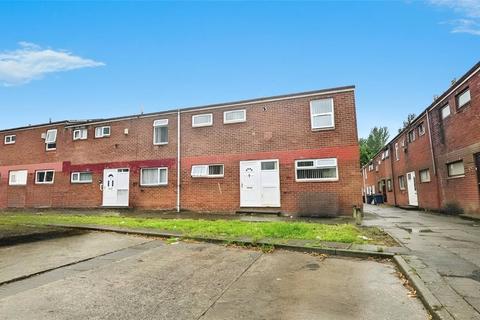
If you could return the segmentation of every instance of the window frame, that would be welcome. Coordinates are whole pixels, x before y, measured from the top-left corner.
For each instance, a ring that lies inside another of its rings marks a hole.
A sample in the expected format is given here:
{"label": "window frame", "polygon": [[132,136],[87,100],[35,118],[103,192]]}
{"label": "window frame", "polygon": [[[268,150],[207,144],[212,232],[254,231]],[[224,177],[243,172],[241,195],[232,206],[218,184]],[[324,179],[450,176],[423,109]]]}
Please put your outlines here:
{"label": "window frame", "polygon": [[[49,169],[45,169],[43,170],[36,170],[35,173],[35,184],[40,184],[38,185],[47,184],[53,184],[55,179],[55,170]],[[50,181],[44,181],[42,182],[38,180],[38,173],[41,173],[42,171],[45,175],[45,180],[46,180],[47,174],[48,172],[52,172],[53,173],[52,178],[52,180]]]}
{"label": "window frame", "polygon": [[403,191],[404,190],[406,190],[406,180],[405,175],[400,175],[399,177],[398,175],[399,189]]}
{"label": "window frame", "polygon": [[[110,137],[111,135],[111,126],[109,125],[105,125],[107,126],[99,126],[95,127],[94,132],[94,138],[97,139],[101,138]],[[101,135],[97,135],[97,129],[98,129],[101,128]],[[105,134],[104,132],[105,128],[108,128],[108,134]]]}
{"label": "window frame", "polygon": [[[57,146],[58,129],[48,129],[45,135],[45,150],[48,151],[52,151],[56,150]],[[47,141],[49,134],[49,132],[53,132],[55,133],[54,136],[56,138],[52,141],[50,143],[48,139]]]}
{"label": "window frame", "polygon": [[[143,167],[145,168],[140,168],[140,181],[139,183],[141,187],[150,187],[167,186],[168,184],[168,167]],[[157,169],[158,179],[158,183],[150,184],[144,184],[142,183],[143,177],[143,170],[151,170],[153,169]],[[161,182],[160,179],[161,175],[160,172],[161,170],[165,170],[166,172],[166,176],[165,174],[166,179],[165,182]]]}
{"label": "window frame", "polygon": [[[431,182],[431,177],[429,168],[424,169],[420,170],[419,171],[419,177],[420,183],[427,183]],[[422,177],[422,172],[427,172],[428,174],[428,180],[423,180]]]}
{"label": "window frame", "polygon": [[[310,103],[310,115],[311,129],[312,131],[331,130],[335,129],[335,109],[334,102],[333,98],[322,98],[320,99],[311,100]],[[313,103],[316,101],[320,101],[323,100],[330,100],[331,102],[332,111],[330,112],[320,113],[314,114],[313,111]],[[331,126],[314,127],[314,122],[313,120],[315,116],[323,116],[326,115],[331,115]]]}
{"label": "window frame", "polygon": [[[217,164],[198,165],[192,165],[190,170],[190,174],[191,178],[197,179],[198,178],[223,178],[225,173],[225,168],[224,164],[216,163]],[[205,167],[206,169],[206,174],[204,175],[193,175],[193,171],[194,167]],[[222,174],[210,174],[210,167],[212,166],[221,166],[222,168]]]}
{"label": "window frame", "polygon": [[[456,178],[465,177],[465,165],[463,159],[461,160],[454,161],[447,163],[446,162],[447,170],[447,177],[450,178]],[[463,167],[463,173],[459,174],[452,175],[450,172],[450,166],[457,163],[462,163]]]}
{"label": "window frame", "polygon": [[[153,121],[153,145],[164,145],[168,144],[169,137],[168,132],[169,119],[158,119]],[[163,127],[167,128],[167,133],[166,142],[156,142],[156,128],[161,128]]]}
{"label": "window frame", "polygon": [[389,177],[386,181],[386,186],[387,192],[392,192],[393,190],[393,186],[391,177],[390,179]]}
{"label": "window frame", "polygon": [[423,121],[417,126],[418,130],[419,137],[425,135],[426,131],[425,125]]}
{"label": "window frame", "polygon": [[[457,109],[460,109],[470,104],[471,100],[471,92],[469,87],[467,87],[458,94],[457,94],[455,98],[457,107]],[[465,102],[461,105],[460,104],[460,97],[465,94],[467,93],[468,91],[469,99],[469,100]]]}
{"label": "window frame", "polygon": [[399,145],[397,141],[394,146],[395,148],[395,160],[398,161],[400,160]]}
{"label": "window frame", "polygon": [[[451,109],[449,104],[447,102],[447,104],[440,108],[440,116],[442,120],[442,121],[447,118],[451,115]],[[445,110],[448,109],[448,114],[444,116],[444,114],[443,110]]]}
{"label": "window frame", "polygon": [[[93,173],[89,171],[79,171],[75,172],[72,172],[71,175],[71,181],[70,179],[71,184],[86,184],[93,183]],[[87,173],[91,175],[91,179],[87,181],[88,180],[80,180],[81,173],[82,174],[84,174]],[[78,180],[75,180],[73,179],[74,175],[78,175]]]}
{"label": "window frame", "polygon": [[[409,143],[413,143],[416,139],[416,130],[412,129],[414,130],[410,130],[407,135],[407,139]],[[412,134],[412,139],[411,137]]]}
{"label": "window frame", "polygon": [[[23,169],[21,170],[10,170],[8,174],[8,185],[11,186],[26,186],[28,183],[28,170]],[[15,172],[25,172],[25,183],[12,183],[11,178],[12,173],[14,173]]]}
{"label": "window frame", "polygon": [[[339,181],[339,177],[338,160],[337,158],[317,158],[313,159],[301,159],[295,160],[295,181],[298,182],[334,182]],[[330,168],[333,166],[318,166],[317,164],[317,160],[335,160],[336,177],[334,178],[311,178],[313,179],[305,178],[298,178],[298,170],[301,169],[313,169]],[[312,161],[314,162],[313,166],[309,167],[301,166],[303,167],[298,167],[298,163],[301,162],[305,162],[308,161]]]}
{"label": "window frame", "polygon": [[[82,140],[87,140],[88,138],[88,129],[86,128],[78,128],[73,130],[73,141]],[[81,132],[79,133],[85,132],[85,137],[81,134],[79,138],[76,138],[75,135],[76,132]]]}
{"label": "window frame", "polygon": [[[194,128],[201,127],[206,127],[213,126],[213,113],[203,113],[205,114],[200,114],[192,115],[192,127],[196,127]],[[201,124],[195,124],[195,118],[201,117],[202,116],[210,116],[210,121],[209,123]]]}
{"label": "window frame", "polygon": [[[229,124],[246,122],[246,109],[235,109],[237,110],[232,110],[224,111],[223,114],[223,123],[225,124]],[[243,118],[239,120],[227,120],[227,114],[234,112],[242,112],[243,114]],[[212,121],[213,123],[213,118]]]}
{"label": "window frame", "polygon": [[[16,135],[14,134],[12,135],[5,135],[4,138],[4,144],[7,145],[15,144],[16,142]],[[10,138],[10,141],[7,142],[7,138]],[[13,141],[12,139],[13,137]]]}

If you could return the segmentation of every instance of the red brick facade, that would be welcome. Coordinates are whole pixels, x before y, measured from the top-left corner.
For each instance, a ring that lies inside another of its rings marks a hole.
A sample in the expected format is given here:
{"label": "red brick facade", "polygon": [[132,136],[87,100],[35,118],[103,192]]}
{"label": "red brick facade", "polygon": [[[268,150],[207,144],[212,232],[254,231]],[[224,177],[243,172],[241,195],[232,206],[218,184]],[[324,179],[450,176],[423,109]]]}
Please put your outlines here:
{"label": "red brick facade", "polygon": [[[392,205],[405,206],[412,205],[407,184],[407,173],[415,172],[414,186],[417,193],[419,207],[434,210],[444,210],[451,205],[460,206],[466,214],[480,214],[480,179],[478,163],[474,163],[477,155],[480,160],[480,64],[478,64],[457,81],[405,129],[389,142],[385,148],[372,159],[373,170],[369,172],[369,164],[362,168],[364,194],[371,192],[371,186],[375,185],[375,193],[384,193],[378,187],[378,183],[385,179],[392,179],[392,192],[386,192],[386,202]],[[448,172],[449,164],[460,161],[459,165],[461,169],[463,161],[464,173],[454,174]],[[460,107],[459,96],[468,89],[470,93],[470,101]],[[421,171],[429,171],[430,181],[424,181],[420,179]],[[450,115],[442,117],[442,109],[448,105],[450,109]],[[381,160],[382,155],[387,148],[390,153],[389,159]],[[400,189],[400,180],[403,175],[405,179],[405,188]],[[415,141],[409,141],[409,132],[415,132]],[[424,125],[425,133],[420,135],[419,124]],[[398,161],[395,152],[395,146],[398,146],[399,152]],[[374,168],[380,162],[378,172]]]}
{"label": "red brick facade", "polygon": [[[16,135],[15,144],[0,144],[0,208],[19,207],[87,208],[102,207],[103,170],[110,168],[129,168],[129,207],[138,208],[171,210],[177,208],[177,171],[178,151],[180,151],[180,209],[214,212],[234,212],[240,209],[240,161],[275,159],[279,161],[280,192],[280,206],[274,209],[291,214],[351,214],[352,206],[359,206],[361,202],[361,183],[354,95],[353,87],[332,89],[225,104],[86,122],[64,122],[0,131],[1,138],[10,135]],[[338,165],[338,181],[297,182],[295,178],[295,160],[336,158]],[[327,98],[333,99],[335,125],[333,129],[315,131],[311,129],[310,101]],[[140,185],[140,169],[157,167],[168,168],[168,183],[163,186],[146,187]],[[224,164],[224,176],[217,178],[193,178],[191,174],[192,165],[205,165]],[[168,144],[153,145],[153,121],[168,118]],[[245,109],[246,122],[225,124],[223,111]],[[9,184],[9,171],[28,170],[27,186],[15,186]],[[35,184],[35,171],[45,169],[55,170],[54,184]],[[213,113],[213,126],[192,127],[192,115]],[[57,128],[56,150],[46,151],[44,138],[47,130]],[[71,172],[91,172],[93,182],[78,184],[71,183]],[[110,137],[94,138],[97,126],[111,126]],[[73,129],[86,128],[88,132],[87,140],[73,140]],[[178,123],[180,123],[180,148],[178,149]]]}

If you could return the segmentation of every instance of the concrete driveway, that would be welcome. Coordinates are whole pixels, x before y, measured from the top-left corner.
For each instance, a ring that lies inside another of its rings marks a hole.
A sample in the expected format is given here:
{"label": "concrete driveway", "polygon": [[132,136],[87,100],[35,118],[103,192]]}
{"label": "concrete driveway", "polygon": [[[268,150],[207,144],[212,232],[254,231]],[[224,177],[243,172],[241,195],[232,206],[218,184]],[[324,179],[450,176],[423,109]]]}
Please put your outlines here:
{"label": "concrete driveway", "polygon": [[4,281],[29,273],[37,275],[0,285],[0,316],[5,319],[235,319],[427,319],[427,314],[419,300],[408,296],[408,292],[397,277],[395,268],[388,262],[381,263],[373,260],[334,258],[278,250],[267,255],[259,251],[203,243],[183,242],[169,244],[161,240],[108,233],[91,233],[83,235],[0,248],[0,275]]}
{"label": "concrete driveway", "polygon": [[365,205],[364,210],[367,214],[364,225],[379,226],[388,232],[402,244],[411,251],[403,257],[421,278],[446,311],[444,315],[446,319],[480,319],[480,222],[464,220],[458,217],[432,214],[419,211],[406,210],[384,206]]}

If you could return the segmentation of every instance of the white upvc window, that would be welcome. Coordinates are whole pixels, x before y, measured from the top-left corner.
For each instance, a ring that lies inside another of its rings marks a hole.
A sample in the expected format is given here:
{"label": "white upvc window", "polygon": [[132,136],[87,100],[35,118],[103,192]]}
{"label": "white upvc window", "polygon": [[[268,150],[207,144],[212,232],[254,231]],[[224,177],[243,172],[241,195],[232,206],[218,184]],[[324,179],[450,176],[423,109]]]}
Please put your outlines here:
{"label": "white upvc window", "polygon": [[154,129],[153,140],[153,144],[156,145],[161,145],[168,144],[168,119],[163,119],[159,120],[155,120],[153,124]]}
{"label": "white upvc window", "polygon": [[374,169],[373,163],[370,163],[368,167],[369,172],[370,171],[373,171]]}
{"label": "white upvc window", "polygon": [[35,183],[38,184],[53,184],[54,180],[54,170],[40,170],[35,172]]}
{"label": "white upvc window", "polygon": [[310,101],[311,130],[326,129],[330,129],[335,127],[334,116],[334,107],[333,98],[323,99]]}
{"label": "white upvc window", "polygon": [[415,141],[416,137],[415,130],[411,130],[408,134],[408,142],[411,143],[414,141]]}
{"label": "white upvc window", "polygon": [[85,128],[80,128],[78,129],[74,129],[73,132],[73,140],[83,140],[87,139],[88,135],[88,130]]}
{"label": "white upvc window", "polygon": [[400,190],[405,190],[405,176],[403,175],[398,177],[399,185]]}
{"label": "white upvc window", "polygon": [[45,139],[46,149],[47,151],[52,150],[56,150],[57,131],[57,129],[51,129],[46,132]]}
{"label": "white upvc window", "polygon": [[111,133],[111,127],[109,126],[101,126],[95,128],[95,138],[98,138],[109,137]]}
{"label": "white upvc window", "polygon": [[242,110],[235,110],[225,111],[224,114],[224,124],[236,123],[245,122],[246,120],[246,110],[244,109]]}
{"label": "white upvc window", "polygon": [[460,93],[457,97],[457,104],[458,108],[460,108],[464,106],[468,103],[469,103],[471,99],[470,91],[467,87],[467,89]]}
{"label": "white upvc window", "polygon": [[213,124],[213,114],[209,113],[211,114],[205,114],[193,115],[192,118],[192,127],[199,127],[212,126]]}
{"label": "white upvc window", "polygon": [[430,173],[429,169],[419,170],[420,176],[420,182],[424,183],[427,182],[431,182]]}
{"label": "white upvc window", "polygon": [[88,183],[92,183],[93,181],[93,176],[91,172],[72,172],[71,177],[71,183],[75,184]]}
{"label": "white upvc window", "polygon": [[4,138],[4,144],[14,144],[16,141],[16,135],[6,135]]}
{"label": "white upvc window", "polygon": [[451,113],[450,108],[450,107],[448,104],[446,105],[445,106],[441,108],[441,115],[442,119],[443,119],[447,118],[450,114]]}
{"label": "white upvc window", "polygon": [[462,160],[461,160],[459,161],[458,161],[450,163],[447,164],[448,174],[449,177],[459,177],[464,176],[465,172],[464,164]]}
{"label": "white upvc window", "polygon": [[425,130],[425,126],[424,122],[423,122],[419,124],[418,128],[419,136],[423,136],[424,135],[426,131]]}
{"label": "white upvc window", "polygon": [[222,164],[214,164],[210,165],[192,165],[191,174],[192,177],[197,178],[203,178],[201,177],[210,178],[219,178],[224,176],[224,165]]}
{"label": "white upvc window", "polygon": [[385,152],[385,159],[388,159],[389,157],[389,149],[386,149]]}
{"label": "white upvc window", "polygon": [[167,185],[168,183],[168,168],[166,167],[160,167],[158,168],[143,168],[141,169],[140,180],[140,185],[143,186],[160,186]]}
{"label": "white upvc window", "polygon": [[296,181],[338,181],[338,173],[337,158],[326,158],[324,159],[318,159],[296,160],[295,163],[295,169]]}
{"label": "white upvc window", "polygon": [[395,143],[395,157],[396,161],[399,161],[400,159],[399,148],[398,143]]}
{"label": "white upvc window", "polygon": [[17,170],[15,171],[10,171],[9,174],[9,185],[14,186],[26,185],[27,183],[28,170]]}

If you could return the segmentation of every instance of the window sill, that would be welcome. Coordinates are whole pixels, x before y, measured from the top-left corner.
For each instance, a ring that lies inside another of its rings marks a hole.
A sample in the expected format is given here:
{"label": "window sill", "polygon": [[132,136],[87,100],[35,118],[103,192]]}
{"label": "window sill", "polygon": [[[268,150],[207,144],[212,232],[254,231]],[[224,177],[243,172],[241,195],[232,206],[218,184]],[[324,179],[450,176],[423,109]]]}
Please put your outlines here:
{"label": "window sill", "polygon": [[224,124],[233,124],[240,123],[244,123],[247,121],[245,120],[240,120],[242,121],[238,120],[240,121],[224,121],[223,125]]}
{"label": "window sill", "polygon": [[140,185],[140,188],[151,188],[162,187],[166,187],[168,186],[168,182],[167,184],[150,185]]}
{"label": "window sill", "polygon": [[154,143],[154,145],[158,146],[167,145],[168,143],[169,142],[164,142],[162,143]]}
{"label": "window sill", "polygon": [[337,182],[340,180],[337,178],[333,179],[297,179],[294,181],[299,182]]}
{"label": "window sill", "polygon": [[447,177],[447,180],[449,180],[463,178],[466,176],[464,175],[460,175],[456,176],[453,176]]}
{"label": "window sill", "polygon": [[71,182],[72,185],[81,184],[91,184],[94,182],[92,181],[86,181],[84,182]]}
{"label": "window sill", "polygon": [[313,132],[326,131],[336,130],[335,129],[334,125],[333,127],[317,128],[311,128],[312,133]]}
{"label": "window sill", "polygon": [[194,179],[201,179],[203,178],[208,179],[223,178],[224,178],[224,175],[219,175],[217,176],[190,176]]}
{"label": "window sill", "polygon": [[212,124],[209,124],[205,125],[192,125],[192,128],[196,128],[207,127],[211,127],[214,125]]}

